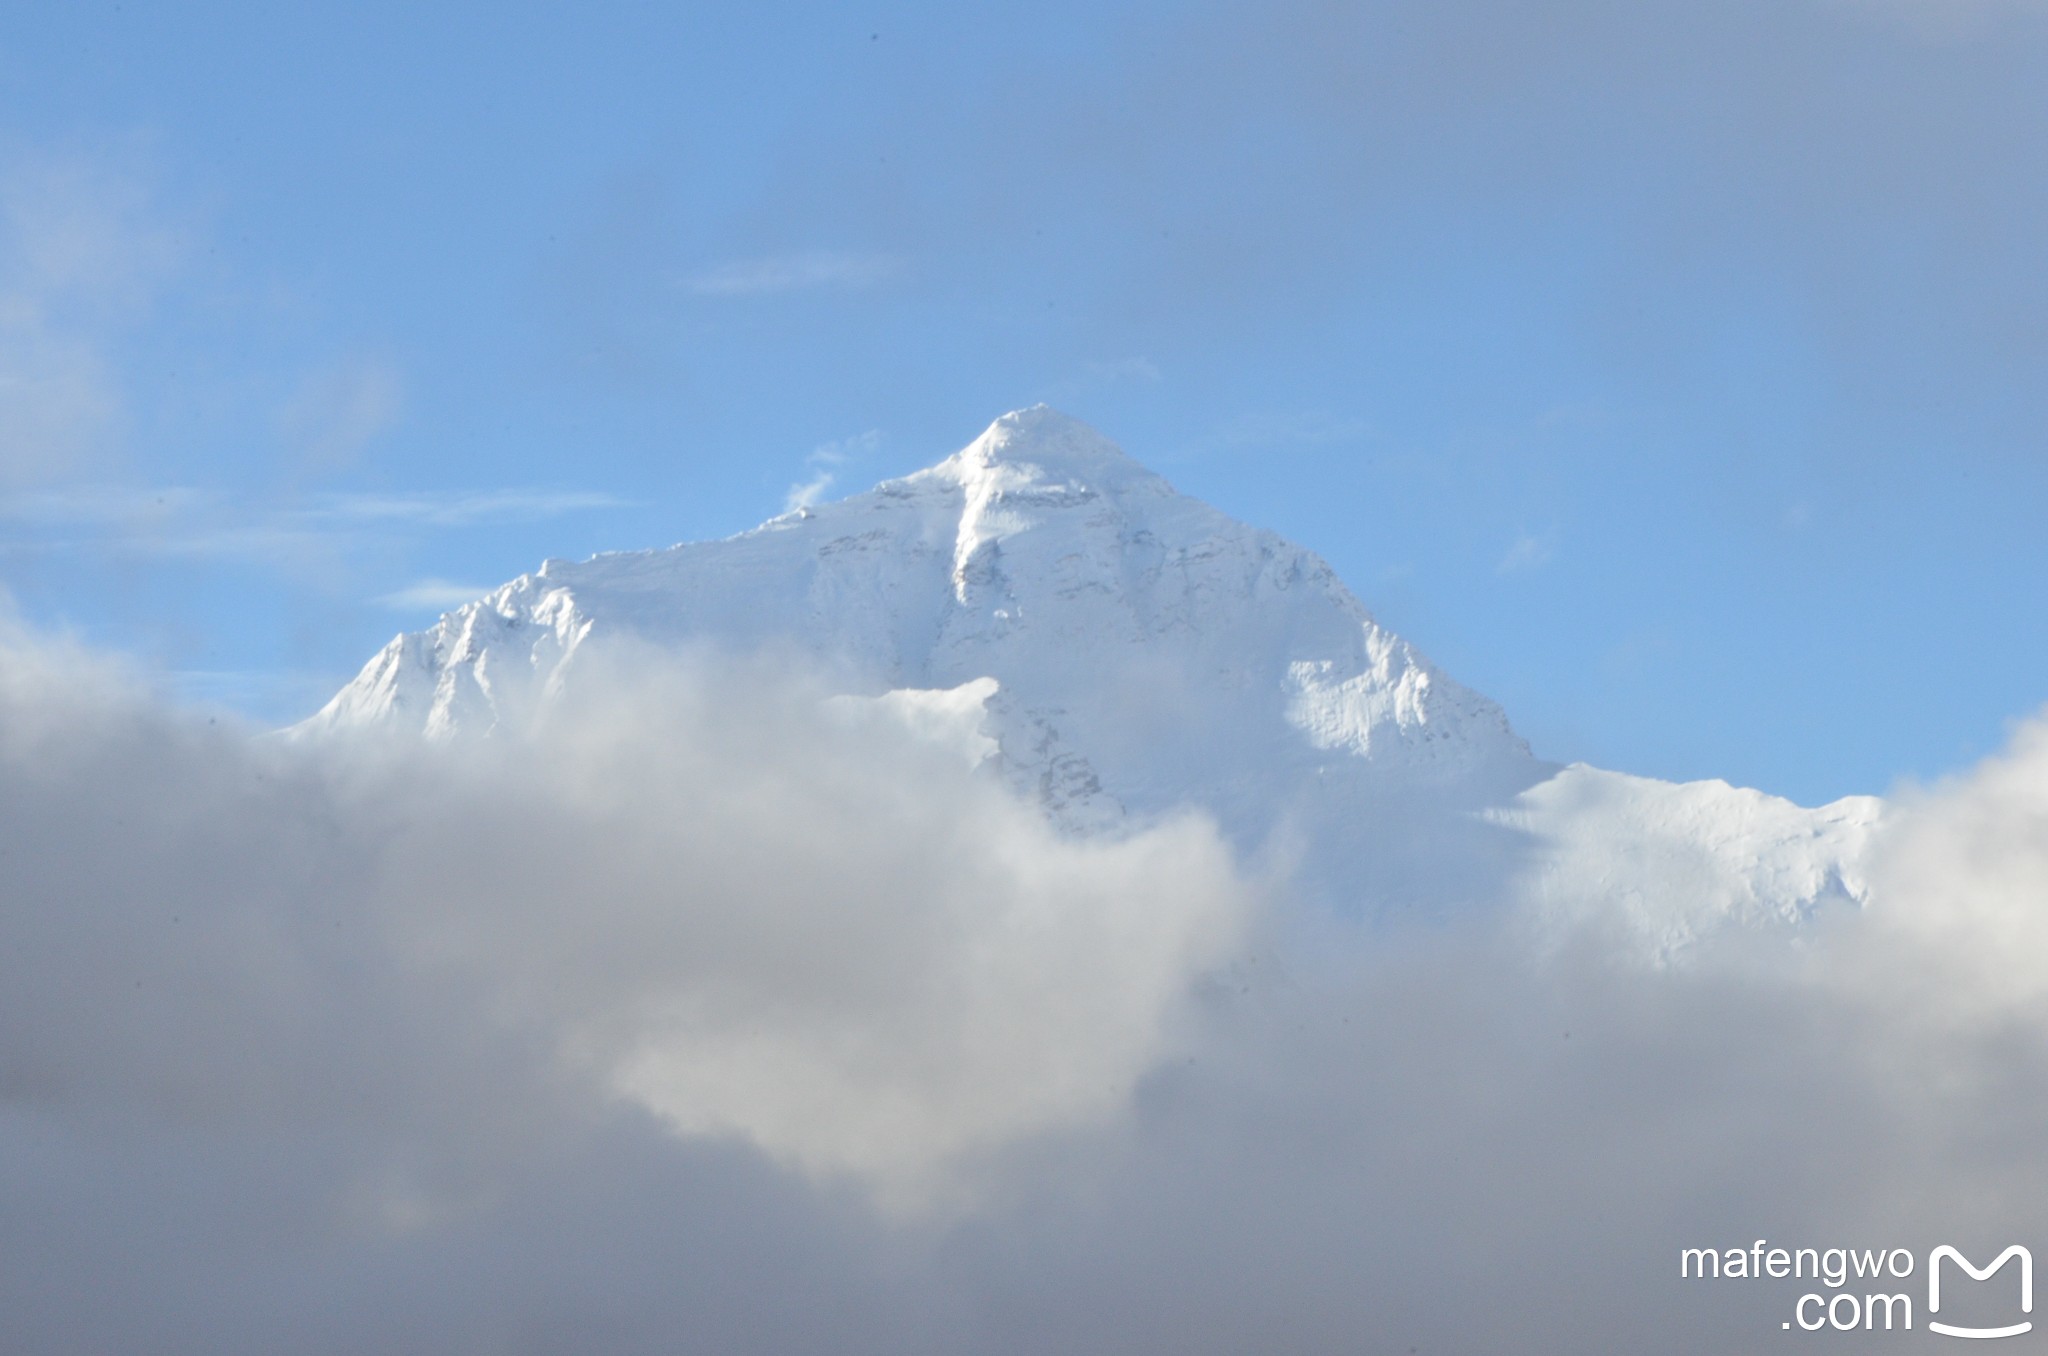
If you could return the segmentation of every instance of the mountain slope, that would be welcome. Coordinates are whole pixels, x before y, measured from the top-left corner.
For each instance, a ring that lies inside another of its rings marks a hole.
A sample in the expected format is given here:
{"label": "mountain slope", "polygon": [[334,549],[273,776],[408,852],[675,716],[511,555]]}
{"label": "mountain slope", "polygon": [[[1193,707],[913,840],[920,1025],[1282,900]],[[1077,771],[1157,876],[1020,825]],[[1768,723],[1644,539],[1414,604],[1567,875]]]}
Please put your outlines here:
{"label": "mountain slope", "polygon": [[[1507,878],[1551,901],[1585,895],[1684,894],[1683,916],[1798,916],[1826,897],[1858,895],[1852,864],[1876,805],[1844,802],[1831,818],[1711,782],[1689,793],[1700,852],[1638,851],[1632,860],[1664,864],[1654,884],[1606,879],[1670,822],[1611,810],[1656,801],[1661,783],[1602,784],[1605,795],[1560,794],[1616,775],[1537,762],[1495,704],[1456,683],[1375,620],[1317,556],[1184,496],[1089,427],[1043,406],[1010,414],[938,465],[836,503],[785,515],[729,540],[546,564],[415,634],[398,637],[299,732],[397,726],[440,738],[486,732],[572,679],[579,650],[612,634],[668,645],[705,641],[745,651],[772,644],[824,670],[835,690],[967,722],[992,745],[991,766],[1071,831],[1092,833],[1189,803],[1208,809],[1247,852],[1279,844],[1306,889],[1369,909],[1442,908],[1497,896]],[[1758,833],[1801,844],[1808,871],[1761,868]],[[1587,826],[1597,823],[1604,846],[1587,850]]]}

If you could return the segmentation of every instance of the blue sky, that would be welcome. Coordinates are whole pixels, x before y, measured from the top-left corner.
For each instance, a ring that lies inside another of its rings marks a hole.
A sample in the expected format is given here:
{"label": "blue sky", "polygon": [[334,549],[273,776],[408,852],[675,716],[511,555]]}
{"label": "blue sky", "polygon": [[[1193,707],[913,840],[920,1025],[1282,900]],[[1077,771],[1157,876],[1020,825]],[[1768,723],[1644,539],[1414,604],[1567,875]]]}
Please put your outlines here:
{"label": "blue sky", "polygon": [[27,617],[138,657],[178,691],[279,721],[307,713],[393,633],[541,561],[742,531],[828,472],[838,494],[937,460],[1006,409],[1044,399],[1091,421],[1192,493],[1321,551],[1383,620],[1505,707],[1542,754],[1668,777],[1720,776],[1812,801],[1959,768],[2048,698],[2048,262],[2048,9],[2030,0],[1771,0],[1771,4],[1393,3],[640,6],[150,5],[123,1],[15,11],[0,39],[0,579]]}

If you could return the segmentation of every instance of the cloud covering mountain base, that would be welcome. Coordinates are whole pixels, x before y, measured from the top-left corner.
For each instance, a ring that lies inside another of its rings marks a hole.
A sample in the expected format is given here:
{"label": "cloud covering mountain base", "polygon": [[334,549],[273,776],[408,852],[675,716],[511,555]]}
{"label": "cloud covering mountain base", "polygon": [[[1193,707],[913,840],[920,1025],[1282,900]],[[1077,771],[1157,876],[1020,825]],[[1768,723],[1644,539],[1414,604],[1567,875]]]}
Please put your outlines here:
{"label": "cloud covering mountain base", "polygon": [[253,740],[152,700],[104,659],[15,631],[0,660],[0,1315],[17,1352],[1082,1352],[1723,1350],[1772,1338],[1795,1292],[1773,1283],[1678,1281],[1681,1246],[1982,1244],[2022,1237],[2048,1199],[2033,1158],[2048,1120],[2048,997],[2038,978],[2048,831],[2048,726],[2024,726],[2003,758],[1905,801],[1873,855],[1870,907],[1826,913],[1802,935],[1725,933],[1661,970],[1585,931],[1534,956],[1505,881],[1495,910],[1400,931],[1343,920],[1245,872],[1200,817],[1172,817],[1099,842],[1066,839],[958,752],[884,717],[853,719],[767,661],[616,654],[531,727],[440,748]]}

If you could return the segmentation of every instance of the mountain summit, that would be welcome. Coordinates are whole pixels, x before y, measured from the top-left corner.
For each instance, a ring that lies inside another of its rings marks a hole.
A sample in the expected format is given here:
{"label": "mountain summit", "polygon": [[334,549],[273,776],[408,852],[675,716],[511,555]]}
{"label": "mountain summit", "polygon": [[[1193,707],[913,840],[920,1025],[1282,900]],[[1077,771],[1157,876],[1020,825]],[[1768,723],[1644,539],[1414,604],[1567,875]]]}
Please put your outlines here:
{"label": "mountain summit", "polygon": [[1008,465],[1028,465],[1037,473],[1077,481],[1107,484],[1120,481],[1143,480],[1167,488],[1163,479],[1127,455],[1118,445],[1084,422],[1042,403],[1001,416],[971,443],[938,465],[955,467],[960,473],[991,472]]}
{"label": "mountain summit", "polygon": [[[1706,912],[1797,916],[1828,895],[1858,894],[1847,860],[1876,808],[1844,802],[1817,813],[1709,782],[1666,824],[1658,783],[1536,761],[1497,705],[1455,682],[1375,620],[1318,556],[1184,495],[1088,425],[1042,405],[1002,416],[966,447],[926,469],[838,502],[788,513],[731,539],[546,564],[386,647],[299,732],[391,725],[442,738],[483,732],[573,677],[578,650],[611,634],[667,645],[706,641],[742,651],[772,645],[816,664],[842,693],[968,712],[997,772],[1068,830],[1091,834],[1188,804],[1208,810],[1244,850],[1293,843],[1299,880],[1314,892],[1372,907],[1446,907],[1499,892],[1502,875],[1537,881],[1585,855],[1557,825],[1570,817],[1626,835],[1676,838],[1681,876],[1712,880]],[[1809,843],[1805,857],[1764,870],[1779,841]],[[1691,823],[1716,840],[1690,866]]]}
{"label": "mountain summit", "polygon": [[[554,561],[447,615],[429,631],[396,638],[304,728],[395,722],[437,736],[484,730],[560,676],[589,637],[619,630],[659,642],[709,640],[741,649],[781,643],[823,665],[848,692],[951,688],[985,677],[997,680],[1007,708],[1043,739],[1064,730],[1113,766],[1117,797],[1150,810],[1184,800],[1196,767],[1225,755],[1217,779],[1240,777],[1248,760],[1320,763],[1336,756],[1445,776],[1490,769],[1524,777],[1529,754],[1497,706],[1451,681],[1404,641],[1379,626],[1319,557],[1188,498],[1087,425],[1041,405],[1003,416],[964,449],[924,470],[836,503],[795,511],[727,540],[600,556],[576,565]],[[1127,749],[1144,730],[1180,747]],[[1168,737],[1172,724],[1199,720],[1202,729]],[[1163,776],[1162,754],[1180,767]]]}

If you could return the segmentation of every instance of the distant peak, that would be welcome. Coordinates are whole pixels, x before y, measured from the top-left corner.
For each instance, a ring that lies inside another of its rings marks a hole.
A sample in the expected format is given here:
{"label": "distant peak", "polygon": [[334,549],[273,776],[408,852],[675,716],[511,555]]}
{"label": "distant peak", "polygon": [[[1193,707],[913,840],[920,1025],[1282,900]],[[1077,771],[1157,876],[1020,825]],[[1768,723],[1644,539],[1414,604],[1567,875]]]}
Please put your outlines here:
{"label": "distant peak", "polygon": [[1042,403],[1003,414],[963,451],[962,457],[988,464],[1004,460],[1030,460],[1044,458],[1125,462],[1129,460],[1117,445],[1087,423]]}
{"label": "distant peak", "polygon": [[982,475],[1001,469],[1034,470],[1039,478],[1105,487],[1130,481],[1157,479],[1153,473],[1123,452],[1120,447],[1088,424],[1047,405],[1039,404],[1002,415],[951,460],[968,476]]}
{"label": "distant peak", "polygon": [[1107,438],[1085,422],[1043,402],[1002,414],[984,433],[983,438],[1000,435],[1012,438],[1076,438],[1113,447]]}

